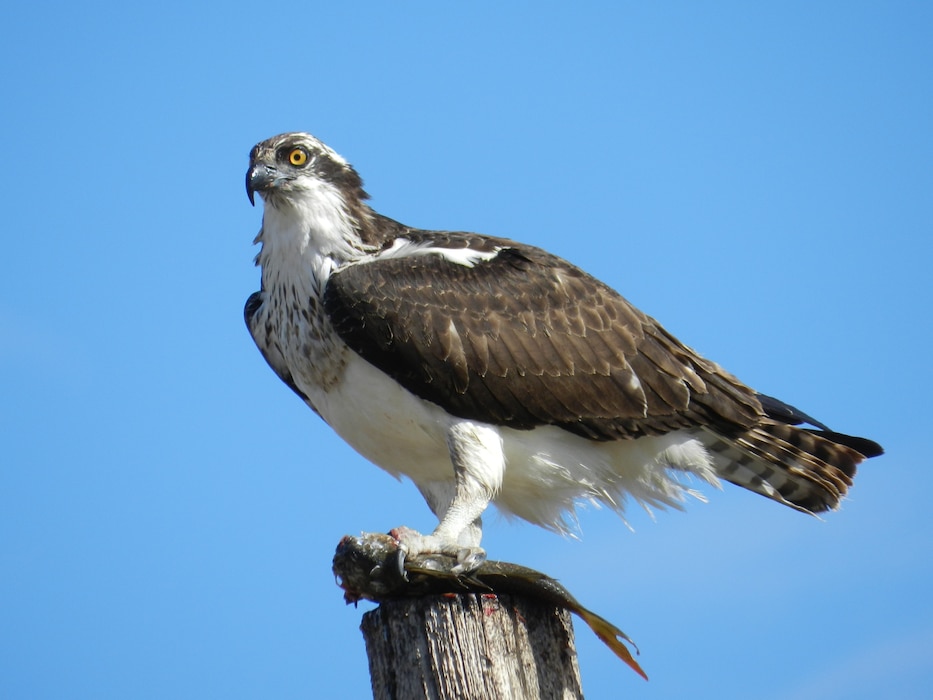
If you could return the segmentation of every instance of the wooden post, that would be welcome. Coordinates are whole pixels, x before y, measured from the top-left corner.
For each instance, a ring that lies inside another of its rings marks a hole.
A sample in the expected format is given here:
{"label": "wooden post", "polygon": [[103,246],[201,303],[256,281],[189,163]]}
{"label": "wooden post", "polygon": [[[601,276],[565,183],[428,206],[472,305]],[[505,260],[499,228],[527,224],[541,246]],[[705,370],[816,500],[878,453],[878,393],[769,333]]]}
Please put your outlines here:
{"label": "wooden post", "polygon": [[378,608],[364,614],[361,626],[368,654],[374,700],[505,700],[536,699],[575,700],[583,697],[570,613],[566,609],[521,595],[465,592],[383,600]]}

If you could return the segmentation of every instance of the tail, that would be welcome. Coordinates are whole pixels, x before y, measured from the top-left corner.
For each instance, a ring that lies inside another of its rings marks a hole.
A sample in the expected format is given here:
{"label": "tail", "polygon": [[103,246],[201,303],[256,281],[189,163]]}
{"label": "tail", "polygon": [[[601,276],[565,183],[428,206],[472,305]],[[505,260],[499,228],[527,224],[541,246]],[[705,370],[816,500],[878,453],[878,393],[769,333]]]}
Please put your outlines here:
{"label": "tail", "polygon": [[[883,454],[881,446],[870,440],[834,432],[798,411],[769,397],[761,397],[763,406],[769,415],[756,426],[736,435],[725,436],[710,432],[700,438],[712,455],[716,474],[726,480],[798,510],[812,514],[836,508],[852,484],[858,465],[865,459]],[[804,421],[820,426],[820,430],[796,426]]]}

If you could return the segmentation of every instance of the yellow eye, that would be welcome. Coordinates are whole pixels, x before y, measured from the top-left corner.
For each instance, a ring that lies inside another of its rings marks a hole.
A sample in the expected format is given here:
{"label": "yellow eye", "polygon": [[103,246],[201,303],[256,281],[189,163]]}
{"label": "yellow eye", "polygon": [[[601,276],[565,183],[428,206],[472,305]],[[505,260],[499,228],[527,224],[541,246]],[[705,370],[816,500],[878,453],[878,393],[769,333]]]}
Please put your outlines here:
{"label": "yellow eye", "polygon": [[295,166],[303,166],[308,160],[308,153],[303,149],[299,148],[295,148],[288,154],[288,159],[291,164]]}

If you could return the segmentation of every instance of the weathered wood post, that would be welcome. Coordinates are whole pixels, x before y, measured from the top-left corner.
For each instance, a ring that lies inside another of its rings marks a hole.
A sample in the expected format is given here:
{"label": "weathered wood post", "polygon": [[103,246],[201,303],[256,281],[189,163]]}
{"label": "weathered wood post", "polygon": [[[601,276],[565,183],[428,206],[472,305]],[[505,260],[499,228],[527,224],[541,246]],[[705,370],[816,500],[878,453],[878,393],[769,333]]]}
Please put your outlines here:
{"label": "weathered wood post", "polygon": [[374,700],[507,700],[536,699],[575,700],[583,697],[570,613],[562,608],[515,594],[452,593],[383,601],[377,609],[364,614],[361,627],[367,648]]}

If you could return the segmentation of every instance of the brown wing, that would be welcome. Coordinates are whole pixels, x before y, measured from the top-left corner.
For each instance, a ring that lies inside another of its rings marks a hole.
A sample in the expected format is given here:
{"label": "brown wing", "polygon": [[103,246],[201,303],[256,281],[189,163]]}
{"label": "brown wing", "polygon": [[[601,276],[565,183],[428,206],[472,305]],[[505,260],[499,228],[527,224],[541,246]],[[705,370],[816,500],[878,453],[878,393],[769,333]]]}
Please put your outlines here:
{"label": "brown wing", "polygon": [[591,438],[605,440],[664,433],[679,428],[707,425],[727,434],[755,425],[763,413],[755,392],[687,348],[607,286],[572,265],[537,248],[472,234],[409,231],[405,237],[430,248],[470,249],[499,254],[470,266],[453,261],[438,252],[385,258],[349,266],[331,277],[325,292],[325,308],[338,334],[351,348],[421,398],[432,401],[456,416],[524,429],[548,423]]}

